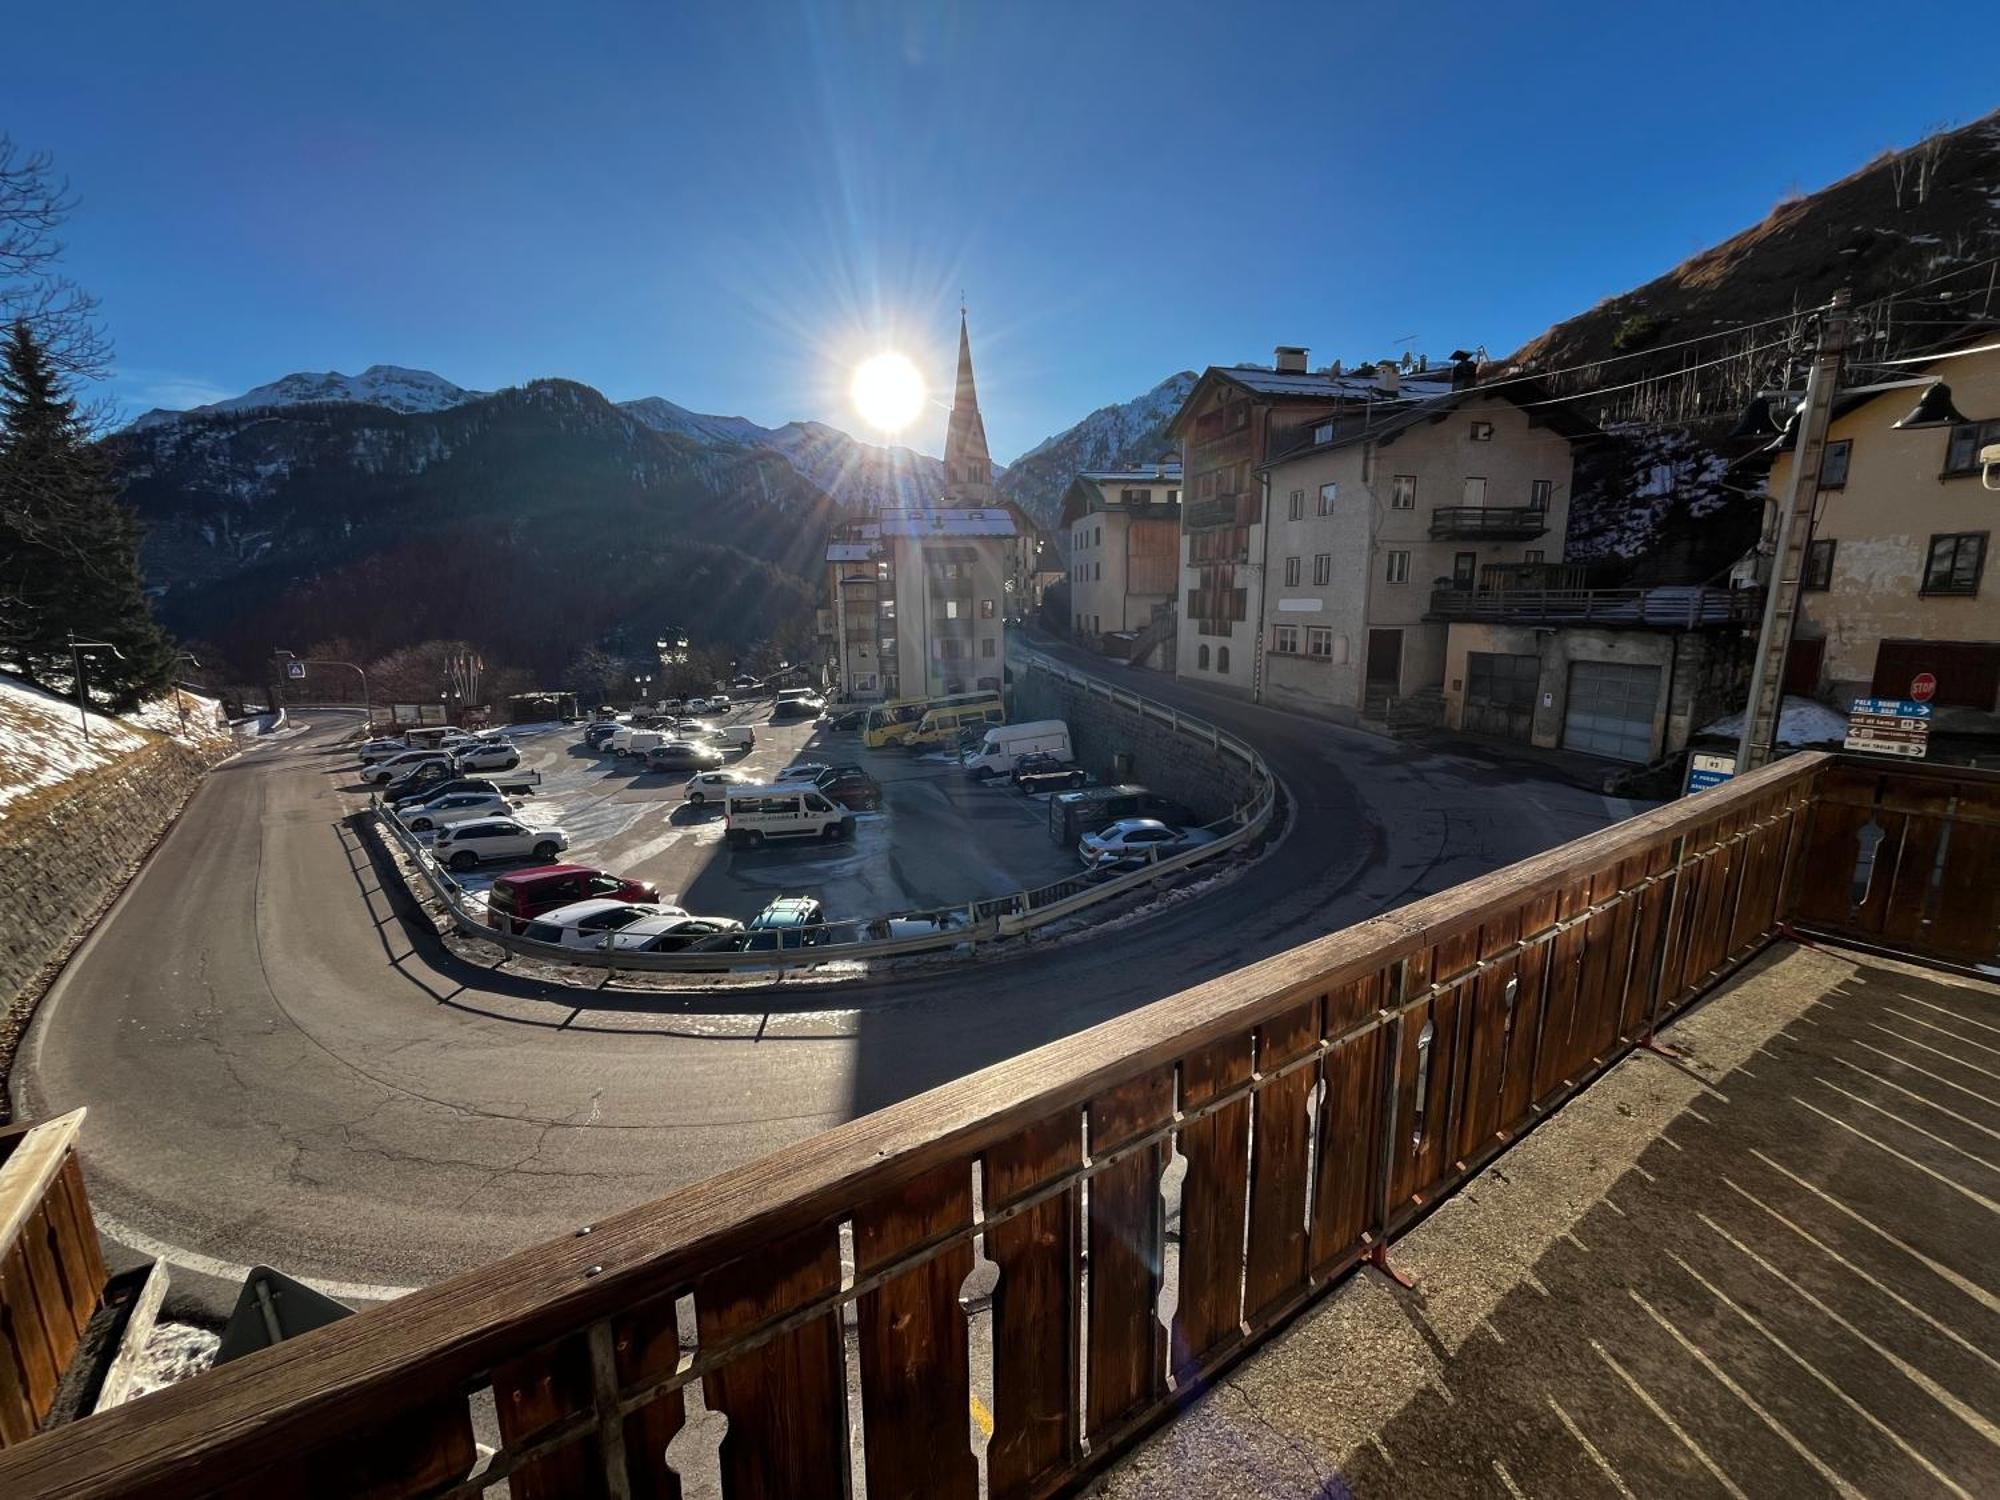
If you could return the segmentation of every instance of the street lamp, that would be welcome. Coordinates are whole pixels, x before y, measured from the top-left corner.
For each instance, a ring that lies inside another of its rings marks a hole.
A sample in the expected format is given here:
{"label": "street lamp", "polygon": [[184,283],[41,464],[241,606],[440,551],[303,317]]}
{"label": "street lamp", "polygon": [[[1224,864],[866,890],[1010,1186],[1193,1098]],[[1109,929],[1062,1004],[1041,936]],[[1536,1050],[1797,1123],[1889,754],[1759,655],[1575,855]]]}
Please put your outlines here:
{"label": "street lamp", "polygon": [[355,671],[359,675],[364,701],[364,712],[368,727],[372,731],[372,702],[365,670],[357,664],[341,660],[320,658],[300,658],[288,650],[278,650],[273,653],[276,658],[288,662],[298,662],[302,668],[311,665],[333,666]]}
{"label": "street lamp", "polygon": [[91,738],[88,721],[87,694],[82,654],[87,650],[109,650],[117,660],[124,660],[122,653],[112,643],[78,637],[72,630],[69,635],[69,643],[72,653],[74,675],[76,683],[80,721],[86,742]]}
{"label": "street lamp", "polygon": [[[186,738],[186,714],[185,695],[180,684],[176,682],[173,686],[176,706],[179,716],[181,738]],[[177,663],[185,662],[200,670],[201,664],[191,653],[183,651],[178,654]]]}

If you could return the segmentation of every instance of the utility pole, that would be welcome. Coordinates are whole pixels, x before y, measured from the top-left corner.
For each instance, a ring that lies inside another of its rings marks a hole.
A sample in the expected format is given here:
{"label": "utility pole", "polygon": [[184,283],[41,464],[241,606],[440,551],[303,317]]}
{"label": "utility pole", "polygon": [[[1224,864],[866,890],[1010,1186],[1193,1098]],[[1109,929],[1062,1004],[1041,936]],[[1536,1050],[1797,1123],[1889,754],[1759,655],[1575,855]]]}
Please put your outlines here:
{"label": "utility pole", "polygon": [[69,644],[72,652],[73,670],[81,725],[86,743],[91,737],[88,716],[88,704],[83,655],[86,649],[108,649],[114,657],[120,660],[124,659],[121,652],[109,642],[80,638],[72,630],[69,634]]}
{"label": "utility pole", "polygon": [[1779,510],[1765,603],[1736,761],[1738,775],[1769,762],[1776,742],[1784,681],[1817,498],[1826,437],[1847,334],[1852,292],[1844,288],[1837,290],[1823,318],[1800,417],[1787,496]]}

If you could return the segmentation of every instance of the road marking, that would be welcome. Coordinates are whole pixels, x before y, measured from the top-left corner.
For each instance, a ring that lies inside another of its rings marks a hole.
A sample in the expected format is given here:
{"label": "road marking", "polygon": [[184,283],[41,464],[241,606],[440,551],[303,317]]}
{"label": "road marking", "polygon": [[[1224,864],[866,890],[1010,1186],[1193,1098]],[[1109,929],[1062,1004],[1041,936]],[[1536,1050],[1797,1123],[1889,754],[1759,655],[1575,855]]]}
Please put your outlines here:
{"label": "road marking", "polygon": [[[109,1238],[126,1247],[178,1267],[239,1285],[248,1278],[252,1267],[229,1262],[169,1244],[126,1225],[99,1210],[93,1213],[97,1227]],[[287,1272],[296,1280],[338,1301],[390,1302],[414,1293],[419,1287],[372,1284],[315,1278]]]}

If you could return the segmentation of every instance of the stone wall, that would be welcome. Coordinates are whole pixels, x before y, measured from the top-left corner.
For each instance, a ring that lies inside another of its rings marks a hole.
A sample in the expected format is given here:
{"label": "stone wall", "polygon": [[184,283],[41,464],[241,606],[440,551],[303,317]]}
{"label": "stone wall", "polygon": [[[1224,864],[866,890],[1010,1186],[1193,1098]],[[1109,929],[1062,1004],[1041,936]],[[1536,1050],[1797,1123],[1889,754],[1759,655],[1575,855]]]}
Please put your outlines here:
{"label": "stone wall", "polygon": [[154,846],[205,775],[213,759],[171,740],[158,740],[117,763],[17,803],[0,822],[0,1031],[26,995],[40,992],[44,968],[61,960]]}
{"label": "stone wall", "polygon": [[1217,820],[1252,797],[1258,789],[1259,772],[1240,757],[1209,742],[1200,731],[1184,726],[1180,731],[1152,713],[1140,714],[1132,704],[1134,690],[1116,687],[1117,699],[1108,697],[1102,686],[1089,688],[1029,661],[1013,666],[1008,714],[1011,722],[1060,718],[1068,723],[1076,761],[1104,782],[1119,780],[1137,783],[1186,804],[1205,822]]}

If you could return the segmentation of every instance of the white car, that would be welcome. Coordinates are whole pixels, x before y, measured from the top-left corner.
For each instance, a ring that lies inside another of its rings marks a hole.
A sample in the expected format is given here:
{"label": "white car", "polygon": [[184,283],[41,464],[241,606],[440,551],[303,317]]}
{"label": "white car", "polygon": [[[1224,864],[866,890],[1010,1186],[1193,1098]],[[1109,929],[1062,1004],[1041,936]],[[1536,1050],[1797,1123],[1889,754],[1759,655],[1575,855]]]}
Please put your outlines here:
{"label": "white car", "polygon": [[381,738],[367,741],[359,747],[359,758],[364,765],[372,764],[409,750],[409,746],[404,740],[397,738]]}
{"label": "white car", "polygon": [[712,799],[719,802],[726,799],[728,787],[753,784],[756,778],[743,772],[734,770],[712,770],[698,773],[688,779],[684,789],[684,799],[698,806]]}
{"label": "white car", "polygon": [[711,711],[719,712],[727,710],[731,705],[731,699],[729,693],[722,691],[717,691],[709,696],[708,700]]}
{"label": "white car", "polygon": [[568,948],[589,950],[604,948],[611,936],[636,923],[644,921],[673,923],[687,918],[688,913],[680,907],[665,903],[627,902],[604,898],[595,898],[560,907],[535,917],[527,926],[524,936]]}
{"label": "white car", "polygon": [[435,750],[405,750],[365,766],[361,773],[363,782],[386,784],[423,764],[436,763],[451,767],[454,759],[446,752]]}
{"label": "white car", "polygon": [[401,809],[398,818],[412,831],[421,832],[475,819],[511,815],[514,805],[505,797],[496,793],[469,791],[447,793],[430,801]]}
{"label": "white car", "polygon": [[683,915],[676,917],[647,917],[631,923],[612,933],[604,946],[612,951],[663,952],[681,951],[704,939],[724,933],[741,931],[745,926],[740,920],[723,917]]}
{"label": "white car", "polygon": [[711,721],[695,718],[682,718],[676,721],[675,732],[679,737],[692,740],[697,740],[713,738],[719,731],[719,727]]}
{"label": "white car", "polygon": [[509,741],[503,739],[496,741],[480,741],[456,751],[456,758],[462,770],[511,770],[520,763],[520,751]]}
{"label": "white car", "polygon": [[1155,819],[1129,818],[1116,821],[1098,832],[1084,834],[1078,843],[1078,853],[1087,866],[1128,855],[1152,853],[1165,857],[1183,852],[1197,844],[1214,841],[1214,835],[1199,829],[1176,829]]}
{"label": "white car", "polygon": [[484,862],[529,858],[548,863],[569,846],[567,835],[559,828],[532,828],[512,817],[488,817],[451,825],[440,830],[431,850],[434,857],[452,871],[465,872]]}

